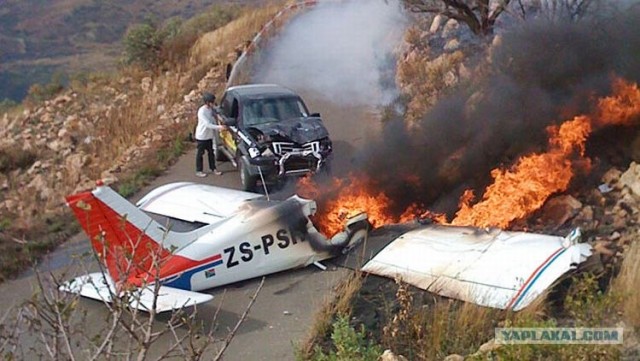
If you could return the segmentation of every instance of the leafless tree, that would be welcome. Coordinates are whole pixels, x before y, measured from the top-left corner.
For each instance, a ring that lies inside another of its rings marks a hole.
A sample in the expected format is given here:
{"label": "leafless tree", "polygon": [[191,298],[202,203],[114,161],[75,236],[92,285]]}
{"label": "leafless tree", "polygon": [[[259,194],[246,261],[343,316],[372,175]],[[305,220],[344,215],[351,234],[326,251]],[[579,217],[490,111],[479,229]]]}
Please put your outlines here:
{"label": "leafless tree", "polygon": [[[90,360],[160,360],[169,359],[200,360],[205,359],[220,360],[239,327],[244,321],[264,284],[263,278],[241,317],[224,338],[214,335],[217,325],[217,317],[222,306],[221,301],[211,320],[199,320],[196,306],[192,309],[180,308],[167,316],[160,317],[156,311],[157,301],[161,291],[161,283],[152,281],[159,279],[159,271],[164,261],[152,251],[149,255],[152,264],[150,283],[141,285],[138,289],[109,288],[109,302],[102,303],[108,312],[98,315],[89,315],[82,305],[78,294],[61,291],[59,277],[51,275],[44,277],[36,271],[37,293],[15,312],[7,312],[0,316],[0,358],[7,359]],[[114,281],[116,285],[127,277],[133,269],[140,266],[132,262],[134,257],[127,257],[117,272],[123,279]],[[139,289],[145,289],[153,291],[152,306],[140,312],[141,296]],[[138,240],[130,240],[134,249]],[[91,285],[98,290],[102,285]],[[215,343],[217,350],[212,350]]]}
{"label": "leafless tree", "polygon": [[4,313],[0,319],[0,357],[7,358],[11,357],[18,360],[22,354],[22,350],[20,348],[20,340],[23,328],[21,326],[24,322],[24,318],[22,310],[18,309],[16,313],[16,308],[12,307],[4,311]]}
{"label": "leafless tree", "polygon": [[519,0],[515,11],[520,17],[525,18],[531,13],[539,15],[549,20],[577,21],[582,19],[601,10],[605,2],[601,0]]}
{"label": "leafless tree", "polygon": [[482,36],[492,34],[494,25],[497,19],[507,8],[511,0],[404,0],[405,5],[410,11],[424,13],[440,14],[446,17],[465,23],[474,34]]}

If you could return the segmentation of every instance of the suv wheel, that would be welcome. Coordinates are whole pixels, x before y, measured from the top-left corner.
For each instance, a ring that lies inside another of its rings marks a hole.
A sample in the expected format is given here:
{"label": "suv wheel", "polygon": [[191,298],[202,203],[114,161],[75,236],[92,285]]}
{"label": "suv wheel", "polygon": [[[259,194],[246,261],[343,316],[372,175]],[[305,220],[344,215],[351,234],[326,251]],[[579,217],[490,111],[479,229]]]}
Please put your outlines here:
{"label": "suv wheel", "polygon": [[238,166],[242,188],[245,191],[254,192],[256,188],[257,184],[257,177],[250,174],[246,166],[244,161],[239,157],[237,161],[238,162]]}

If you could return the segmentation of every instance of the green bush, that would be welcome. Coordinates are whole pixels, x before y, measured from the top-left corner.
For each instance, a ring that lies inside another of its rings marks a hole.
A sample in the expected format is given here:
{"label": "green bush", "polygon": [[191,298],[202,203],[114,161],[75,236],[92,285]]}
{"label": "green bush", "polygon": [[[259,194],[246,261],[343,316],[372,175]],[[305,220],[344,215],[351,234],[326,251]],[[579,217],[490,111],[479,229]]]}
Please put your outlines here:
{"label": "green bush", "polygon": [[127,32],[123,40],[125,51],[125,64],[137,64],[147,69],[154,69],[166,62],[175,64],[185,59],[198,37],[207,32],[212,31],[226,24],[238,16],[240,7],[235,6],[214,6],[205,12],[184,22],[179,16],[171,18],[161,25],[152,20],[148,20],[144,23],[133,26]]}
{"label": "green bush", "polygon": [[6,217],[5,217],[1,219],[0,220],[0,231],[3,231],[7,229],[11,226],[12,221],[10,218]]}
{"label": "green bush", "polygon": [[6,98],[1,101],[0,102],[0,114],[2,114],[8,112],[12,109],[16,107],[19,104],[14,101],[10,99]]}
{"label": "green bush", "polygon": [[159,150],[157,154],[157,159],[160,164],[165,165],[171,163],[178,158],[184,153],[186,148],[186,144],[183,137],[177,137],[172,143],[170,147],[164,148]]}
{"label": "green bush", "polygon": [[64,90],[64,86],[67,77],[64,73],[60,72],[55,72],[52,76],[50,81],[45,84],[34,84],[30,86],[27,96],[29,100],[36,102],[41,102],[52,98]]}
{"label": "green bush", "polygon": [[572,283],[564,300],[564,306],[566,314],[575,322],[577,326],[586,327],[602,327],[615,325],[616,318],[616,307],[620,300],[618,296],[615,292],[611,292],[605,293],[600,286],[598,277],[590,273],[581,273],[572,277]]}
{"label": "green bush", "polygon": [[152,68],[158,65],[160,61],[160,53],[162,49],[162,45],[165,40],[165,35],[159,27],[156,22],[150,20],[145,23],[135,25],[129,29],[126,33],[123,41],[125,56],[124,60],[126,64],[137,64],[147,68]]}
{"label": "green bush", "polygon": [[139,170],[135,175],[130,178],[125,180],[119,184],[117,188],[117,192],[122,196],[126,198],[130,197],[146,185],[153,179],[159,176],[163,171],[156,165],[149,165],[151,166],[146,166]]}
{"label": "green bush", "polygon": [[316,347],[315,353],[311,360],[318,361],[377,361],[382,353],[381,347],[368,341],[365,331],[362,328],[358,333],[354,328],[350,326],[346,317],[342,316],[333,323],[333,332],[331,336],[335,350],[331,350],[329,354],[325,354],[319,347]]}

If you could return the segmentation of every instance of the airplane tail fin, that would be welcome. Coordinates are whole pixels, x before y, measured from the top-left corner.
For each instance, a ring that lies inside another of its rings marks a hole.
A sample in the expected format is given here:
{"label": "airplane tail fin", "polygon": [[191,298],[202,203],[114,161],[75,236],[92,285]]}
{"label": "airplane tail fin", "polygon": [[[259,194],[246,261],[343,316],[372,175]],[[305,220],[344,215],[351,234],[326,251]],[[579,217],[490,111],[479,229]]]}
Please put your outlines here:
{"label": "airplane tail fin", "polygon": [[118,284],[133,284],[139,286],[140,281],[154,276],[154,271],[162,261],[167,259],[172,253],[162,245],[167,235],[166,230],[144,213],[124,198],[107,186],[98,183],[97,189],[72,195],[66,197],[67,204],[73,211],[82,228],[89,237],[96,254],[106,267],[112,279]]}

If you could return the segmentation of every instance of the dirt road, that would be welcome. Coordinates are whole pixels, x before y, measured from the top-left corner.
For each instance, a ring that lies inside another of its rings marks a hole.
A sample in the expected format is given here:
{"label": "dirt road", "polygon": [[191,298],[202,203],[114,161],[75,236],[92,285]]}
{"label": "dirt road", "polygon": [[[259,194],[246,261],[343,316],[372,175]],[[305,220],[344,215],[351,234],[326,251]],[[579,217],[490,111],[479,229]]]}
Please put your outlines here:
{"label": "dirt road", "polygon": [[[310,67],[306,59],[294,59],[291,55],[309,48],[309,43],[297,40],[290,46],[285,35],[274,40],[275,44],[289,44],[270,55],[254,77],[253,82],[275,82],[289,87],[301,93],[312,112],[320,112],[334,142],[334,170],[348,170],[352,165],[357,149],[363,145],[370,134],[378,129],[379,121],[372,96],[367,96],[367,102],[344,101],[348,96],[359,95],[358,88],[344,88],[344,84],[355,85],[361,79],[370,78],[375,69],[367,69],[364,75],[349,69],[341,75],[331,72],[341,68],[334,62],[351,61],[345,56],[331,56]],[[301,341],[309,331],[316,312],[321,305],[333,296],[333,286],[350,271],[330,266],[326,272],[312,266],[303,269],[288,271],[268,277],[248,317],[239,329],[225,355],[224,360],[294,360],[294,345]],[[215,322],[218,337],[223,338],[239,319],[260,281],[251,280],[223,288],[210,290],[214,300],[198,308],[198,318],[209,325]],[[50,272],[68,279],[96,269],[96,264],[88,255],[90,251],[85,235],[78,235],[43,260],[39,267],[41,272]],[[239,174],[229,163],[221,163],[222,176],[210,175],[206,178],[195,178],[194,149],[180,158],[178,162],[139,194],[138,199],[149,190],[163,184],[179,181],[191,181],[239,189]],[[28,272],[20,278],[0,285],[0,302],[6,309],[20,304],[30,296],[36,287],[33,272]],[[89,335],[104,328],[106,308],[98,302],[83,300],[79,306],[88,312],[89,321],[83,333]],[[368,35],[364,31],[355,32],[345,31],[341,39],[351,38],[352,43],[370,44],[372,51],[358,54],[364,58],[378,56],[380,49],[380,40],[363,38]],[[291,74],[293,69],[309,71],[318,78],[336,78],[340,81],[319,88],[309,84],[300,84]],[[322,27],[313,32],[314,36],[326,29],[331,30],[324,20],[317,22],[308,17],[301,19],[303,27],[317,23]],[[363,19],[370,19],[355,7],[353,12]],[[351,19],[338,9],[337,13],[348,23]],[[376,84],[363,84],[360,89],[374,89]],[[289,64],[279,59],[280,55],[295,61]],[[383,15],[385,10],[376,5],[375,12]],[[212,321],[218,306],[221,310],[216,321]],[[325,36],[330,47],[335,36]],[[153,352],[158,353],[163,349],[161,342]],[[355,2],[364,6],[374,2]],[[343,49],[352,49],[348,44],[342,44]],[[324,53],[320,48],[314,54]],[[375,27],[358,25],[366,29]],[[343,100],[335,101],[337,95]],[[296,30],[289,34],[299,34]],[[340,87],[332,90],[333,85]]]}
{"label": "dirt road", "polygon": [[[322,304],[332,297],[334,285],[350,271],[342,268],[330,267],[326,272],[312,266],[303,269],[289,271],[267,277],[265,284],[247,319],[240,328],[225,354],[224,360],[294,360],[294,345],[301,341],[308,333],[316,312]],[[376,121],[366,109],[333,107],[327,104],[314,103],[314,99],[309,99],[312,109],[321,109],[330,133],[334,135],[336,158],[341,167],[347,167],[356,147],[366,136],[365,128],[340,120],[349,118],[356,124]],[[240,317],[258,285],[260,280],[251,280],[223,288],[207,291],[216,297],[212,301],[198,308],[198,318],[209,325],[219,305],[221,310],[216,321],[218,331],[216,335],[223,339]],[[86,269],[96,270],[96,265],[88,255],[90,251],[85,235],[78,235],[43,260],[38,269],[44,273],[52,272],[57,275],[65,274],[64,278],[68,279],[84,273]],[[194,151],[192,150],[179,159],[177,163],[139,194],[138,198],[147,191],[160,185],[177,181],[191,181],[239,189],[239,175],[228,162],[219,165],[225,174],[221,176],[210,175],[206,178],[197,178],[194,174]],[[31,270],[18,279],[0,285],[0,302],[6,309],[24,302],[36,290],[36,280]],[[90,300],[82,300],[81,307],[89,312],[88,333],[102,329],[106,310],[104,305]]]}

